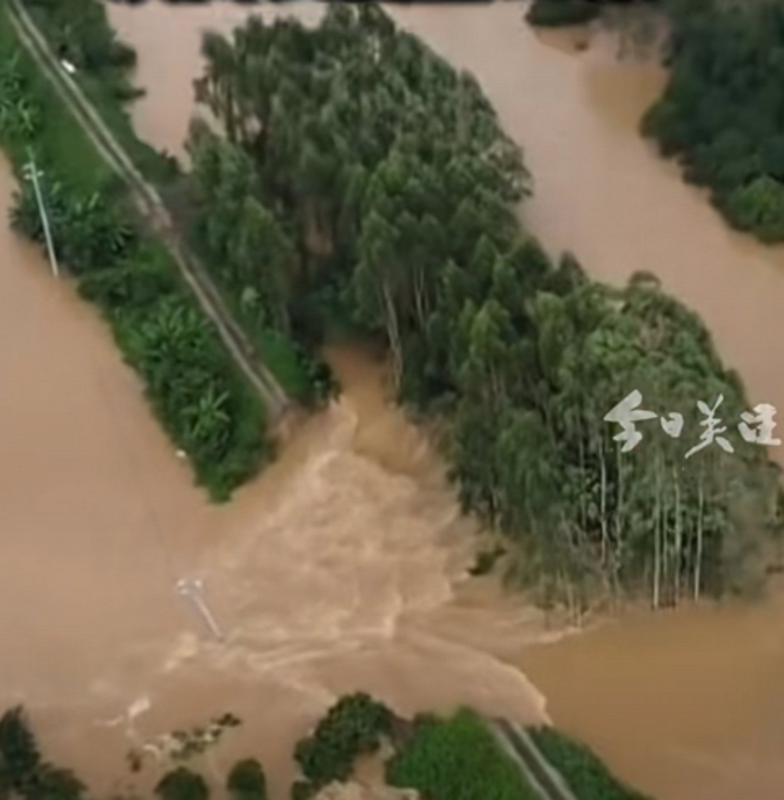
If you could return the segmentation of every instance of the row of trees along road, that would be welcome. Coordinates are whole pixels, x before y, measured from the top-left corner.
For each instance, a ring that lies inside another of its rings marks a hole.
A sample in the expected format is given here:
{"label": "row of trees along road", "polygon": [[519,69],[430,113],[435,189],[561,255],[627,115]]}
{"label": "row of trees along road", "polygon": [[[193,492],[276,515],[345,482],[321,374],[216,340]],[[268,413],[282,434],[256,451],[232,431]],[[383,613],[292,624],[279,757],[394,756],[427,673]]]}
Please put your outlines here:
{"label": "row of trees along road", "polygon": [[[197,84],[197,96],[223,124],[225,140],[198,124],[192,131],[193,179],[207,213],[214,214],[217,246],[236,248],[230,279],[256,286],[269,315],[316,329],[339,316],[388,344],[399,397],[419,412],[437,413],[447,422],[445,444],[464,508],[506,533],[548,592],[562,591],[576,600],[598,586],[615,594],[647,590],[658,604],[723,589],[743,577],[778,518],[778,482],[763,449],[737,438],[735,454],[726,454],[714,444],[686,462],[683,454],[701,431],[695,403],[724,395],[723,416],[735,421],[745,402],[739,381],[725,371],[700,320],[642,275],[622,292],[591,282],[569,255],[556,266],[518,225],[514,205],[527,194],[529,180],[519,150],[500,129],[494,112],[472,75],[459,74],[412,35],[398,29],[378,5],[330,5],[319,28],[310,31],[292,18],[269,25],[253,17],[229,39],[211,32],[204,37],[205,72]],[[621,455],[604,415],[635,388],[657,413],[680,412],[686,418],[685,435],[672,440],[656,427],[634,451]],[[251,220],[259,240],[250,246],[242,233],[223,243],[219,217],[225,214],[240,228]],[[265,252],[263,271],[255,274],[240,250],[248,246]]]}
{"label": "row of trees along road", "polygon": [[[214,329],[178,277],[174,264],[163,245],[146,236],[116,186],[99,177],[103,164],[27,54],[17,48],[10,24],[0,31],[0,144],[10,155],[17,171],[21,172],[31,147],[48,175],[42,187],[59,262],[78,279],[79,291],[102,309],[127,360],[144,381],[146,396],[175,444],[186,451],[198,479],[216,500],[226,500],[232,490],[256,473],[273,452],[266,430],[265,410],[259,398],[240,376]],[[42,245],[46,236],[31,182],[22,181],[9,217],[16,230]],[[0,6],[0,22],[6,23]]]}

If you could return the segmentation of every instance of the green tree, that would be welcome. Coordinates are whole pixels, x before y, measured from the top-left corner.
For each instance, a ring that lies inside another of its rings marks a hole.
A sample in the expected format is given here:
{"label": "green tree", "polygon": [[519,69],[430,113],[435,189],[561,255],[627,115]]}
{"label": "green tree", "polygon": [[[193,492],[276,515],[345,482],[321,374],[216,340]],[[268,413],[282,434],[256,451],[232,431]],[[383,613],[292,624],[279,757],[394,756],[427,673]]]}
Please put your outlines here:
{"label": "green tree", "polygon": [[209,794],[209,789],[202,776],[184,767],[178,767],[164,775],[154,788],[155,793],[160,800],[208,800]]}
{"label": "green tree", "polygon": [[267,789],[266,778],[261,764],[255,759],[245,759],[236,763],[229,774],[227,781],[227,788],[232,800],[267,800]]}
{"label": "green tree", "polygon": [[0,719],[0,757],[4,766],[4,770],[17,791],[23,791],[41,765],[41,756],[34,737],[28,725],[24,712],[20,706],[6,712]]}

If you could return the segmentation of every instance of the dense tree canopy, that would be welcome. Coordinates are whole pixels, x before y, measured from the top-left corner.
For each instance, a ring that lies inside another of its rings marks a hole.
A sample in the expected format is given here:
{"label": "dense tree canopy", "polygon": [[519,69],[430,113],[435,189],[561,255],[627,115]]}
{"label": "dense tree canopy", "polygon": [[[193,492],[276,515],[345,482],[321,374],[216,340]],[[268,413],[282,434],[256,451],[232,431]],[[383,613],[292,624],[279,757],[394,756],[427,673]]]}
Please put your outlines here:
{"label": "dense tree canopy", "polygon": [[[533,25],[548,26],[554,26],[577,25],[595,19],[600,15],[603,6],[610,5],[629,5],[636,0],[533,0],[525,18]],[[648,2],[657,2],[660,0],[648,0]]]}
{"label": "dense tree canopy", "polygon": [[[193,136],[197,180],[205,192],[224,184],[228,193],[221,205],[239,228],[244,204],[251,204],[267,232],[255,251],[267,253],[263,267],[226,250],[225,268],[256,289],[267,315],[295,316],[292,296],[309,298],[308,308],[328,315],[327,297],[364,329],[382,337],[389,346],[396,385],[403,400],[425,411],[439,409],[450,423],[449,451],[463,506],[509,534],[552,587],[594,584],[617,594],[647,586],[655,604],[726,587],[740,563],[776,516],[777,482],[762,449],[735,436],[736,452],[728,455],[715,444],[685,461],[700,432],[696,402],[724,398],[720,411],[734,426],[745,401],[736,380],[725,372],[700,321],[643,276],[621,293],[591,282],[570,256],[555,267],[535,242],[518,228],[514,206],[527,192],[528,177],[518,150],[503,132],[474,78],[455,71],[411,35],[400,31],[377,5],[331,5],[318,29],[310,31],[292,19],[266,25],[253,18],[229,40],[213,33],[204,37],[205,71],[197,95],[224,124],[226,143],[198,129]],[[635,451],[623,454],[604,415],[636,388],[655,413],[683,413],[686,433],[676,440],[657,427]],[[764,184],[744,201],[768,209]],[[240,247],[236,233],[227,247]]]}
{"label": "dense tree canopy", "polygon": [[715,202],[730,222],[741,229],[752,231],[766,242],[784,240],[784,49],[784,6],[771,0],[751,3],[729,3],[716,0],[673,0],[670,4],[675,30],[670,55],[672,74],[666,90],[644,119],[644,131],[658,140],[663,154],[682,158],[687,179],[711,188]]}

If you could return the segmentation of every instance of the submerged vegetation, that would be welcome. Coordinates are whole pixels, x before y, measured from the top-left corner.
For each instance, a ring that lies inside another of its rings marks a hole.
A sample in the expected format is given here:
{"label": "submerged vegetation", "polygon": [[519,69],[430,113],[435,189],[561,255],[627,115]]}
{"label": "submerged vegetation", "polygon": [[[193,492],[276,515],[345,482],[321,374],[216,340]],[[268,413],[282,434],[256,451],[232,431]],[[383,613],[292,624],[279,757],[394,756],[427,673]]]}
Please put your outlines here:
{"label": "submerged vegetation", "polygon": [[[294,800],[312,797],[326,784],[342,784],[352,778],[357,757],[377,751],[382,741],[389,747],[383,756],[386,782],[391,786],[416,790],[423,800],[535,800],[539,797],[525,773],[506,752],[481,716],[466,707],[447,718],[419,714],[411,721],[399,717],[384,704],[367,695],[360,693],[341,697],[318,723],[313,734],[299,743],[296,757],[307,774],[314,775],[314,782],[298,781],[291,787]],[[87,786],[71,771],[44,760],[22,708],[14,708],[0,717],[0,795],[7,800],[84,800],[89,796]],[[529,730],[542,754],[566,778],[578,800],[651,800],[618,782],[607,769],[588,749],[550,728],[537,728]],[[164,773],[153,788],[158,800],[209,800],[212,788],[200,773],[179,765]],[[237,761],[226,776],[225,787],[229,800],[268,800],[267,778],[262,764],[253,757]],[[305,747],[321,762],[316,775],[308,765],[316,762],[299,756]]]}
{"label": "submerged vegetation", "polygon": [[299,741],[295,750],[295,757],[305,778],[294,785],[295,800],[302,800],[313,795],[321,788],[334,781],[346,781],[350,776],[358,756],[375,752],[381,745],[383,738],[391,735],[395,717],[387,707],[362,692],[342,697],[319,722],[312,734]]}
{"label": "submerged vegetation", "polygon": [[[702,430],[695,402],[723,400],[718,416],[734,427],[746,401],[737,379],[724,369],[700,320],[643,275],[620,292],[590,281],[570,255],[555,265],[516,221],[515,204],[529,189],[520,151],[501,130],[494,112],[472,76],[457,72],[414,37],[400,30],[377,5],[332,5],[315,31],[290,18],[268,26],[255,17],[228,38],[210,32],[202,44],[207,65],[196,95],[222,123],[226,140],[195,124],[191,138],[197,184],[205,191],[220,185],[221,204],[258,219],[267,256],[255,297],[267,317],[323,331],[332,316],[350,318],[354,327],[387,343],[399,397],[420,412],[439,413],[448,423],[447,449],[463,506],[503,532],[525,556],[516,576],[538,582],[548,597],[568,597],[576,607],[597,590],[618,596],[647,590],[655,606],[745,585],[767,538],[778,523],[778,482],[764,450],[735,436],[733,455],[714,444],[687,461],[683,458]],[[635,389],[643,393],[644,406],[662,415],[677,411],[685,417],[684,437],[672,440],[656,426],[636,450],[623,454],[604,415]],[[225,277],[237,287],[255,281],[249,259],[240,255]]]}
{"label": "submerged vegetation", "polygon": [[[0,4],[0,138],[19,175],[30,152],[45,170],[42,191],[49,215],[58,260],[78,279],[81,294],[97,303],[108,319],[127,360],[144,380],[146,394],[176,446],[186,451],[198,477],[215,499],[225,499],[231,490],[255,473],[270,453],[261,401],[236,371],[215,330],[180,281],[175,265],[163,246],[144,234],[119,186],[77,124],[26,53],[18,47],[4,4]],[[42,244],[44,233],[30,183],[22,180],[11,217],[15,229]]]}

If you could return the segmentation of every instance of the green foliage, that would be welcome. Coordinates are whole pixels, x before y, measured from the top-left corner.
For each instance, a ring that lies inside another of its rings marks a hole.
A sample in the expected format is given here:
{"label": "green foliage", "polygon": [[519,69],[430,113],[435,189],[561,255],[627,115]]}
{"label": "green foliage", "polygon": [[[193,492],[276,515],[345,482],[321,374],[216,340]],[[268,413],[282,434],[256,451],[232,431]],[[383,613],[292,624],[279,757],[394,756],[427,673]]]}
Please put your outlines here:
{"label": "green foliage", "polygon": [[599,3],[588,0],[537,0],[531,6],[526,15],[527,21],[533,25],[554,27],[580,24],[590,21],[599,15],[601,8]]}
{"label": "green foliage", "polygon": [[266,778],[261,764],[255,759],[245,759],[236,763],[229,774],[227,781],[227,789],[232,800],[267,800]]}
{"label": "green foliage", "polygon": [[[763,451],[736,438],[737,454],[725,457],[716,445],[681,466],[701,427],[694,400],[724,398],[720,416],[732,425],[745,403],[741,388],[723,368],[700,321],[649,281],[637,280],[620,293],[590,282],[571,255],[556,265],[519,227],[514,206],[527,192],[528,177],[520,153],[503,131],[474,77],[452,69],[409,33],[399,31],[378,5],[333,4],[313,31],[290,19],[269,26],[254,18],[228,38],[209,33],[202,42],[206,65],[197,96],[224,124],[226,142],[198,126],[192,133],[195,188],[204,207],[202,230],[235,292],[242,291],[267,325],[296,336],[295,318],[351,314],[351,325],[388,343],[397,393],[417,410],[444,413],[451,469],[463,507],[502,531],[516,544],[519,577],[541,579],[543,591],[585,600],[590,592],[650,592],[654,604],[675,603],[709,590],[717,593],[747,579],[746,569],[771,524],[777,481]],[[657,427],[635,451],[623,454],[604,415],[636,388],[655,413],[682,412],[686,435],[673,441]],[[749,223],[776,231],[780,195],[768,179],[733,197]],[[738,135],[721,139],[723,178],[730,188],[754,175],[756,161],[742,158],[752,134],[745,121]],[[761,159],[774,170],[784,168],[784,145],[774,129]]]}
{"label": "green foliage", "polygon": [[756,230],[761,238],[766,241],[775,241],[784,239],[784,184],[766,174],[734,190],[728,199],[728,207],[736,223],[746,229]]}
{"label": "green foliage", "polygon": [[[344,781],[350,777],[354,762],[359,755],[374,752],[380,746],[382,737],[390,735],[393,719],[391,711],[382,704],[363,692],[341,697],[318,724],[313,734],[299,741],[295,750],[295,758],[308,782],[317,789],[333,781]],[[306,792],[301,787],[297,792]]]}
{"label": "green foliage", "polygon": [[59,175],[71,185],[88,194],[95,191],[116,190],[116,183],[113,176],[71,114],[63,105],[55,91],[18,43],[4,2],[0,2],[0,144],[8,153],[18,170],[27,161],[29,146],[34,150],[39,167],[46,171],[54,165]]}
{"label": "green foliage", "polygon": [[784,140],[779,132],[784,106],[784,7],[775,2],[739,4],[707,0],[688,3],[680,1],[670,3],[675,30],[671,51],[671,79],[664,93],[643,119],[643,132],[657,139],[663,155],[680,157],[684,165],[686,179],[711,188],[715,203],[733,225],[753,232],[766,242],[784,241]]}
{"label": "green foliage", "polygon": [[184,767],[179,767],[165,774],[155,787],[154,792],[160,800],[208,800],[210,790],[202,776]]}
{"label": "green foliage", "polygon": [[35,773],[24,793],[29,800],[81,800],[86,790],[85,784],[70,770],[44,763]]}
{"label": "green foliage", "polygon": [[[207,486],[215,499],[226,499],[232,490],[256,472],[269,452],[264,436],[264,416],[261,404],[234,371],[216,332],[174,276],[177,271],[163,248],[141,240],[139,233],[96,193],[86,198],[69,194],[57,180],[49,182],[44,192],[59,260],[81,277],[80,290],[84,296],[98,303],[107,315],[128,361],[145,379],[146,394],[175,443],[188,453],[200,482]],[[11,213],[16,229],[40,243],[44,239],[39,216],[28,186],[17,194],[17,204]]]}
{"label": "green foliage", "polygon": [[22,708],[17,707],[6,712],[0,719],[0,797],[18,796],[24,800],[82,800],[86,787],[70,770],[58,767],[43,760],[34,736],[29,727]]}
{"label": "green foliage", "polygon": [[[62,153],[60,140],[52,132],[55,127],[77,138],[67,113],[12,38],[4,6],[0,5],[4,21],[0,28],[0,95],[11,100],[14,109],[23,101],[29,109],[40,108],[42,122],[33,136],[22,135],[16,123],[0,128],[0,138],[18,167],[28,159],[28,146],[34,150],[38,163],[47,167],[40,186],[49,216],[58,259],[80,278],[81,294],[98,303],[108,318],[130,364],[146,379],[146,393],[176,445],[188,452],[197,476],[215,499],[225,499],[231,490],[255,473],[270,453],[264,430],[265,418],[260,401],[236,372],[215,331],[197,309],[176,276],[176,269],[163,248],[144,239],[106,179],[102,163],[79,129],[77,134],[86,156],[78,171],[71,167],[82,151]],[[26,181],[18,192],[10,220],[17,231],[41,244],[45,238],[32,187]]]}
{"label": "green foliage", "polygon": [[538,796],[530,785],[526,783],[518,767],[501,748],[490,732],[474,712],[463,709],[447,720],[430,719],[421,721],[409,743],[387,763],[387,780],[391,785],[416,789],[429,800],[485,800],[490,796],[495,800],[535,800]]}
{"label": "green foliage", "polygon": [[530,734],[546,759],[560,772],[580,800],[651,800],[647,796],[626,786],[615,779],[601,760],[587,747],[570,739],[563,734],[550,727],[529,728]]}
{"label": "green foliage", "polygon": [[196,242],[212,267],[212,276],[227,297],[234,314],[260,346],[266,364],[290,396],[305,404],[322,403],[335,394],[334,380],[324,362],[293,340],[289,308],[293,305],[292,281],[296,271],[297,256],[289,236],[264,204],[259,194],[251,160],[241,149],[220,139],[203,125],[193,125],[190,143],[194,166],[191,178],[197,219]]}
{"label": "green foliage", "polygon": [[[124,219],[98,191],[85,196],[73,192],[68,196],[61,183],[51,179],[41,185],[41,192],[50,220],[50,228],[59,260],[68,265],[74,274],[79,275],[100,269],[118,260],[128,257],[138,241],[138,235],[132,224]],[[15,196],[15,205],[11,211],[12,226],[20,233],[40,243],[45,241],[44,231],[33,188],[29,182],[25,182]]]}
{"label": "green foliage", "polygon": [[317,788],[309,782],[304,780],[296,780],[291,787],[291,800],[308,800],[318,792]]}
{"label": "green foliage", "polygon": [[25,4],[56,55],[77,67],[74,78],[100,112],[101,116],[131,155],[135,163],[148,178],[161,182],[169,180],[178,174],[178,166],[175,160],[166,154],[161,154],[139,140],[135,133],[125,105],[144,93],[132,85],[130,75],[136,64],[136,52],[120,40],[109,24],[105,6],[97,0],[26,0]]}
{"label": "green foliage", "polygon": [[17,707],[6,712],[0,719],[0,764],[8,782],[18,791],[22,791],[30,782],[41,765],[41,756],[34,737],[29,727],[22,708]]}

